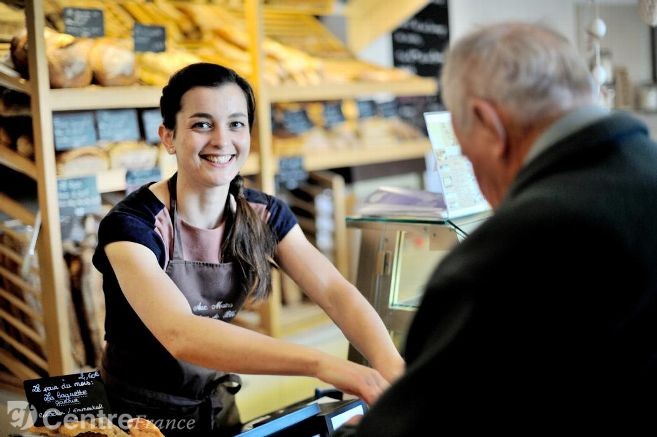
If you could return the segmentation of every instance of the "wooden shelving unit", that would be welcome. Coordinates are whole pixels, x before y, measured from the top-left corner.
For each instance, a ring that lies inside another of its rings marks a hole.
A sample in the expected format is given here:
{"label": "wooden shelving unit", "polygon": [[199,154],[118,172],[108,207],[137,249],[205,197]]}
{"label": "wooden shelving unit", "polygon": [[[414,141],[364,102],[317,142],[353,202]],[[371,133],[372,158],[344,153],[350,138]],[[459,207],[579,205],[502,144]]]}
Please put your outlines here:
{"label": "wooden shelving unit", "polygon": [[[63,264],[52,117],[53,112],[123,108],[158,108],[162,88],[145,86],[109,87],[92,86],[79,89],[50,89],[43,31],[45,26],[43,1],[27,0],[25,4],[28,35],[30,80],[25,80],[0,68],[0,85],[29,94],[31,98],[31,111],[33,115],[33,134],[36,153],[35,161],[27,160],[8,148],[0,148],[0,163],[27,175],[37,182],[39,210],[42,222],[38,245],[43,319],[46,335],[44,342],[47,359],[47,369],[50,374],[63,374],[75,371],[72,364],[67,307],[68,274]],[[382,94],[406,96],[435,94],[437,89],[436,81],[417,77],[397,82],[370,82],[335,84],[324,84],[320,86],[269,86],[263,81],[264,55],[260,48],[264,39],[263,18],[264,7],[261,0],[244,0],[244,7],[254,79],[252,83],[258,101],[256,118],[258,123],[253,132],[257,152],[252,152],[243,170],[243,174],[256,176],[259,189],[274,194],[278,160],[272,148],[271,104],[281,102],[301,102],[357,98]],[[392,144],[372,145],[324,152],[310,151],[304,155],[304,165],[308,171],[421,158],[430,148],[427,140]],[[280,285],[275,275],[273,295],[269,302],[261,306],[257,323],[260,330],[276,336],[286,324],[281,318]],[[99,192],[119,191],[125,189],[125,170],[111,170],[97,175]],[[0,193],[0,210],[29,224],[34,224],[36,220],[34,213]],[[313,321],[326,320],[323,316],[309,309]],[[286,325],[298,326],[301,322],[296,319]],[[420,5],[425,2],[402,2]]]}

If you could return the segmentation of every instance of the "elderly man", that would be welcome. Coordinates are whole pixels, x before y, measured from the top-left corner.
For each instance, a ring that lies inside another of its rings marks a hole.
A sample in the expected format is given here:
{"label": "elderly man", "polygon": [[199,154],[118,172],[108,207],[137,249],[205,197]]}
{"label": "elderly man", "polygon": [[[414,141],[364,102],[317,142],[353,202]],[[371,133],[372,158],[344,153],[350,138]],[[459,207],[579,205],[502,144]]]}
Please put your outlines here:
{"label": "elderly man", "polygon": [[[405,343],[406,373],[377,401],[357,426],[343,426],[338,435],[393,436],[433,435],[447,425],[533,433],[544,429],[566,430],[582,424],[589,430],[613,422],[641,401],[654,408],[657,399],[657,149],[643,124],[625,113],[613,113],[596,105],[596,92],[584,61],[562,36],[543,26],[520,23],[501,23],[479,29],[458,41],[449,51],[442,74],[442,90],[462,150],[472,162],[481,190],[496,212],[441,262],[432,276]],[[635,421],[641,417],[641,409],[633,411]]]}

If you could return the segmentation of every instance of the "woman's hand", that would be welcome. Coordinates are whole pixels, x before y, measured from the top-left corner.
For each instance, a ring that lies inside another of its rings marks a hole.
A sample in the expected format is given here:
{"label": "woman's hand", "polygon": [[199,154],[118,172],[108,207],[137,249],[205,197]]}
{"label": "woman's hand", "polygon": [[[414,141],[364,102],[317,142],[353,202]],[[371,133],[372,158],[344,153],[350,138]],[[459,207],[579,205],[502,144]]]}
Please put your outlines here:
{"label": "woman's hand", "polygon": [[389,383],[377,370],[343,359],[332,356],[330,356],[319,363],[316,377],[342,391],[346,393],[354,395],[362,399],[369,405],[373,404],[384,391],[389,387]]}

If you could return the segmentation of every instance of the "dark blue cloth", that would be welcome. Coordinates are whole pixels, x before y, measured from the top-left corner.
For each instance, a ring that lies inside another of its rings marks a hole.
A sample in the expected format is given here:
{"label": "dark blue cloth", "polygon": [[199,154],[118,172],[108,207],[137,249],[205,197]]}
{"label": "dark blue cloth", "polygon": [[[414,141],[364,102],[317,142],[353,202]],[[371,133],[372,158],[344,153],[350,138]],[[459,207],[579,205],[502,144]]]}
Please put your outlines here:
{"label": "dark blue cloth", "polygon": [[625,425],[651,420],[657,401],[657,148],[642,123],[626,114],[616,113],[565,138],[542,153],[521,170],[498,211],[441,261],[430,280],[405,342],[406,373],[373,406],[357,428],[347,426],[335,435],[381,436],[438,435],[438,429],[480,430],[522,432],[529,436],[540,430],[599,430],[622,420]]}

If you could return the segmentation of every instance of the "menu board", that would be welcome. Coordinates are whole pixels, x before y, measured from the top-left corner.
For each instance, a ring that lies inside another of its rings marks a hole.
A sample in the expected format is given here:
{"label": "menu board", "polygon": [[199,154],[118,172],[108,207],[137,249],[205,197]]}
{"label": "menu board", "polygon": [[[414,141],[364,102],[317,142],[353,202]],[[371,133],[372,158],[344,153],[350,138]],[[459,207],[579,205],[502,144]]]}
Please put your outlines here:
{"label": "menu board", "polygon": [[144,25],[135,23],[133,28],[134,50],[136,52],[164,52],[166,49],[166,30],[164,26],[150,25]]}
{"label": "menu board", "polygon": [[100,9],[66,7],[64,7],[62,12],[64,24],[65,33],[79,37],[100,37],[104,36],[104,20],[103,11]]}
{"label": "menu board", "polygon": [[404,68],[420,76],[437,78],[443,62],[443,53],[449,41],[448,9],[447,0],[431,0],[424,8],[391,33],[392,39],[393,61],[395,66]]}
{"label": "menu board", "polygon": [[98,139],[95,124],[94,112],[89,111],[81,111],[77,112],[58,112],[53,114],[53,125],[55,145],[55,150],[60,151],[68,150],[84,146],[95,145]]}
{"label": "menu board", "polygon": [[357,105],[359,117],[360,119],[364,119],[376,116],[377,112],[376,102],[373,100],[357,100]]}
{"label": "menu board", "polygon": [[344,122],[345,121],[345,117],[342,111],[342,105],[340,101],[335,102],[325,102],[323,106],[323,110],[324,126],[329,129]]}
{"label": "menu board", "polygon": [[151,144],[158,144],[160,141],[159,132],[159,127],[162,123],[162,117],[161,113],[159,109],[146,109],[141,111],[141,118],[145,141]]}
{"label": "menu board", "polygon": [[303,160],[303,156],[292,156],[279,159],[278,172],[276,179],[279,185],[289,190],[299,187],[300,183],[308,179],[308,174],[304,168]]}
{"label": "menu board", "polygon": [[311,129],[313,125],[308,116],[306,110],[302,108],[297,110],[285,110],[283,114],[283,126],[285,130],[292,134],[298,135],[306,132]]}
{"label": "menu board", "polygon": [[96,110],[96,119],[98,130],[98,136],[100,140],[109,141],[135,141],[140,139],[140,133],[136,109],[112,109],[110,110]]}
{"label": "menu board", "polygon": [[126,171],[126,194],[130,193],[147,183],[161,180],[161,172],[159,167],[154,167],[149,169],[132,169]]}
{"label": "menu board", "polygon": [[490,206],[480,191],[471,163],[462,153],[460,146],[451,126],[451,114],[445,111],[423,113],[426,123],[433,154],[431,161],[432,166],[427,168],[427,172],[435,175],[437,187],[428,187],[430,191],[437,191],[442,192],[447,210],[447,218],[455,218],[489,210]]}
{"label": "menu board", "polygon": [[58,195],[59,199],[60,215],[65,216],[69,215],[80,216],[85,214],[99,211],[101,207],[101,200],[97,185],[96,176],[91,175],[89,176],[77,177],[62,179],[58,179],[57,184]]}
{"label": "menu board", "polygon": [[32,410],[36,412],[36,417],[33,418],[36,426],[49,426],[94,417],[101,417],[109,414],[109,404],[102,379],[98,370],[89,372],[83,372],[74,374],[28,380],[24,381],[25,394]]}

